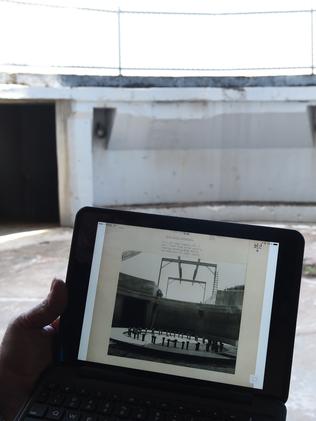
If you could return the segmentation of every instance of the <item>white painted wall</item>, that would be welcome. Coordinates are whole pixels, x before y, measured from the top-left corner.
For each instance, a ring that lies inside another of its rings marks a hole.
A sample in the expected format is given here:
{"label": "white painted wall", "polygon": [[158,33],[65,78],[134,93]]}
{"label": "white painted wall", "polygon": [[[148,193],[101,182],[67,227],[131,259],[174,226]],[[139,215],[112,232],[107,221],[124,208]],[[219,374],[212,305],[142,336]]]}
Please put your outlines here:
{"label": "white painted wall", "polygon": [[108,149],[115,150],[130,150],[143,149],[147,150],[210,149],[250,148],[313,147],[311,126],[306,104],[294,102],[256,102],[238,101],[234,102],[205,100],[173,100],[167,101],[154,100],[150,102],[115,102],[110,105],[117,109],[116,116]]}
{"label": "white painted wall", "polygon": [[107,106],[115,107],[117,111],[110,141],[107,150],[102,142],[96,140],[93,145],[94,179],[94,201],[96,205],[112,205],[237,201],[311,202],[316,200],[316,190],[314,184],[316,172],[316,159],[310,116],[306,103],[293,102],[197,101],[107,103]]}

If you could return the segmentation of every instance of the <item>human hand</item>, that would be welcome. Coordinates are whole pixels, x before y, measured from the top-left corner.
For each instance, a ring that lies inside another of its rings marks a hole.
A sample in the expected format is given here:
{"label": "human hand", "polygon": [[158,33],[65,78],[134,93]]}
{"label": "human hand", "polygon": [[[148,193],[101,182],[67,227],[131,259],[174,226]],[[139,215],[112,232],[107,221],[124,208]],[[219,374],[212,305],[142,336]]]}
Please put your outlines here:
{"label": "human hand", "polygon": [[10,323],[5,333],[0,349],[0,415],[4,417],[6,421],[12,420],[15,416],[23,403],[31,392],[38,378],[45,368],[47,368],[52,361],[53,355],[53,340],[55,335],[58,330],[59,321],[59,317],[65,309],[67,300],[66,284],[60,280],[54,279],[51,285],[50,291],[46,299],[40,304],[29,311],[18,316],[14,321]]}

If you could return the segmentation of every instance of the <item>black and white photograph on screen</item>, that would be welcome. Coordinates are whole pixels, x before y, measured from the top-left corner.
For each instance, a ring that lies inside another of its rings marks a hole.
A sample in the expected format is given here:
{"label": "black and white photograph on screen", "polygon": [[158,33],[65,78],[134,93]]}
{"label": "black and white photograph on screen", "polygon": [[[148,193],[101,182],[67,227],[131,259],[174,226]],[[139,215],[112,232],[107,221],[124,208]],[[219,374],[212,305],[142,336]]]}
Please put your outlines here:
{"label": "black and white photograph on screen", "polygon": [[193,258],[148,253],[138,250],[126,250],[122,254],[108,354],[117,356],[228,373],[234,373],[235,369],[246,272],[246,264],[221,261],[213,261],[211,257],[207,259]]}

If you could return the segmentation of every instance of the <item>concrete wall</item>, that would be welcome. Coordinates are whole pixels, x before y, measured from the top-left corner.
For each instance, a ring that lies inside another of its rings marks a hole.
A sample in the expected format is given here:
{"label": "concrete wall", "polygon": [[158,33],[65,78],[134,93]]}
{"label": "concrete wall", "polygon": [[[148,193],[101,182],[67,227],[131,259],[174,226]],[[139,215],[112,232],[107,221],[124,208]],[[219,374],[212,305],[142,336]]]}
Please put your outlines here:
{"label": "concrete wall", "polygon": [[216,295],[216,299],[215,303],[216,305],[235,306],[241,309],[242,307],[244,292],[243,290],[218,290]]}
{"label": "concrete wall", "polygon": [[131,292],[135,291],[138,293],[150,295],[155,297],[158,290],[158,288],[155,282],[149,280],[136,277],[120,272],[119,276],[118,285],[118,289],[127,291]]}
{"label": "concrete wall", "polygon": [[[153,329],[151,328],[173,331],[180,331],[183,333],[202,336],[214,339],[222,339],[229,343],[235,344],[238,340],[241,315],[241,306],[242,296],[233,293],[237,291],[221,291],[221,303],[216,303],[216,305],[204,304],[161,298],[157,298],[157,287],[154,282],[120,273],[115,305],[113,320],[113,326],[132,326]],[[243,291],[236,292],[243,294]]]}
{"label": "concrete wall", "polygon": [[236,201],[316,202],[316,191],[313,180],[316,174],[315,151],[309,113],[306,104],[295,103],[251,102],[232,102],[182,101],[184,102],[144,103],[112,103],[107,105],[116,108],[116,115],[108,147],[96,140],[93,145],[93,159],[94,201],[96,205],[105,206],[112,205],[209,202]]}
{"label": "concrete wall", "polygon": [[[316,103],[316,88],[312,86],[274,86],[222,88],[215,87],[185,88],[162,87],[140,88],[73,87],[53,86],[48,87],[0,86],[0,100],[13,101],[31,98],[39,100],[44,98],[56,100],[57,126],[57,145],[60,215],[62,224],[72,224],[76,212],[81,206],[90,205],[104,206],[233,203],[245,204],[294,203],[308,206],[316,204],[316,161],[313,108]],[[112,109],[114,117],[109,138],[99,138],[95,132],[94,109]],[[316,221],[316,207],[308,211],[308,220]],[[291,211],[287,218],[291,221]]]}
{"label": "concrete wall", "polygon": [[191,303],[168,299],[151,297],[144,294],[130,294],[126,291],[120,290],[116,298],[113,322],[113,326],[133,326],[151,329],[153,328],[174,331],[221,340],[234,345],[238,342],[241,316],[241,311],[236,307],[223,306]]}
{"label": "concrete wall", "polygon": [[240,324],[241,313],[239,309],[231,307],[202,304],[187,303],[174,300],[167,300],[161,299],[158,304],[155,310],[155,316],[153,320],[153,326],[163,329],[172,330],[176,329],[181,331],[200,336],[209,337],[215,339],[217,338],[227,342],[235,344],[235,341],[238,341]]}

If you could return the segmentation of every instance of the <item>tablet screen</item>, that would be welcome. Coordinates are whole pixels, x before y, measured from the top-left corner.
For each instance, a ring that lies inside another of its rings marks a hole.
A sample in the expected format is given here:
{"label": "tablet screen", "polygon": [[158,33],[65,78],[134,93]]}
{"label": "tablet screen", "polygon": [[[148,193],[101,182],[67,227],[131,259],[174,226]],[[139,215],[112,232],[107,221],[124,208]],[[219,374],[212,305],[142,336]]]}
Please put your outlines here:
{"label": "tablet screen", "polygon": [[268,242],[229,237],[100,222],[98,224],[78,355],[79,360],[94,362],[158,373],[262,389],[264,377],[274,286],[279,244],[274,242]]}

